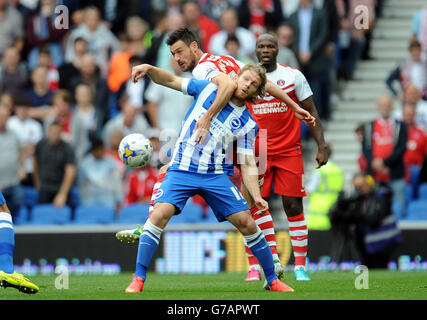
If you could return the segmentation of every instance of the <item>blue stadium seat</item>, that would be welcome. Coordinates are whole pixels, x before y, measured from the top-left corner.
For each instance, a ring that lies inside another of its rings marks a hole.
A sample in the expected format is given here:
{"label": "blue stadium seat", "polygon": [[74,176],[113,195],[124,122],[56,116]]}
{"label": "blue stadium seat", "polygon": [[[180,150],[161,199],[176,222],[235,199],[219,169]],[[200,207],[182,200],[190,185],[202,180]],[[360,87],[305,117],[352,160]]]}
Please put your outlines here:
{"label": "blue stadium seat", "polygon": [[427,220],[427,200],[425,199],[421,199],[410,202],[408,208],[408,215],[406,220]]}
{"label": "blue stadium seat", "polygon": [[423,200],[427,200],[427,182],[425,182],[420,184],[419,183],[418,190],[418,197],[420,200],[425,199]]}
{"label": "blue stadium seat", "polygon": [[29,217],[29,209],[25,206],[21,206],[19,210],[15,216],[14,215],[13,222],[15,224],[20,225],[28,223]]}
{"label": "blue stadium seat", "polygon": [[51,204],[39,204],[34,206],[31,212],[31,217],[30,224],[67,224],[71,222],[71,208],[67,206],[61,208],[57,208]]}
{"label": "blue stadium seat", "polygon": [[114,222],[115,212],[113,208],[107,206],[101,205],[90,205],[86,206],[79,206],[75,211],[75,218],[73,223],[80,224],[109,224]]}
{"label": "blue stadium seat", "polygon": [[214,214],[212,210],[212,209],[209,208],[209,211],[206,217],[202,219],[201,223],[212,223],[210,224],[218,223],[218,222],[215,215]]}
{"label": "blue stadium seat", "polygon": [[412,185],[410,184],[405,184],[404,191],[405,200],[406,204],[407,204],[412,201],[415,200],[414,195],[414,190]]}
{"label": "blue stadium seat", "polygon": [[148,217],[149,213],[149,204],[144,204],[136,203],[124,207],[121,209],[119,218],[118,222],[121,223],[135,223],[144,224]]}
{"label": "blue stadium seat", "polygon": [[402,215],[403,209],[401,204],[397,201],[393,201],[392,205],[393,211],[393,212],[398,219],[403,219]]}
{"label": "blue stadium seat", "polygon": [[35,206],[38,202],[39,193],[38,192],[34,187],[27,186],[23,186],[22,188],[24,196],[24,205],[28,208],[30,209]]}
{"label": "blue stadium seat", "polygon": [[413,189],[412,194],[412,199],[418,199],[419,197],[418,191],[419,183],[419,175],[421,168],[421,166],[411,165],[409,171],[410,169],[410,183]]}

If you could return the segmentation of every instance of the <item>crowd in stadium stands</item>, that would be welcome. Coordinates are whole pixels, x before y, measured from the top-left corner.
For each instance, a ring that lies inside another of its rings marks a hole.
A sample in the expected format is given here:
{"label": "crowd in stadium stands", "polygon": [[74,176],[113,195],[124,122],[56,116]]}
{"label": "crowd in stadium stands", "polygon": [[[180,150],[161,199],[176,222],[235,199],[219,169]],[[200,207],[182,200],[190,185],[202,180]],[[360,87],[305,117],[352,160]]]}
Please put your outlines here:
{"label": "crowd in stadium stands", "polygon": [[[216,54],[227,54],[246,62],[255,61],[255,42],[260,33],[275,32],[280,46],[279,63],[299,68],[309,81],[321,119],[326,122],[332,117],[331,96],[336,93],[338,81],[353,80],[356,61],[369,58],[369,45],[376,17],[381,16],[382,0],[254,0],[103,0],[30,0],[26,1],[0,0],[0,146],[0,187],[14,216],[26,209],[42,204],[52,204],[59,208],[65,206],[101,205],[113,209],[118,217],[125,206],[137,203],[148,203],[159,165],[167,162],[188,105],[188,97],[156,85],[146,79],[135,84],[130,81],[131,67],[146,62],[178,74],[182,74],[173,60],[166,42],[168,33],[185,25],[196,33],[204,51]],[[406,165],[406,173],[399,169],[397,179],[412,183],[408,165],[422,165],[427,147],[421,148],[417,139],[427,128],[426,74],[424,57],[427,50],[427,8],[415,17],[409,59],[392,72],[387,82],[392,92],[405,106],[400,116],[410,129],[407,155],[400,155],[400,161]],[[123,136],[136,132],[144,133],[152,140],[155,150],[151,163],[147,168],[132,170],[124,166],[117,154],[118,145]],[[362,29],[355,27],[358,4],[369,7],[369,28]],[[394,78],[400,81],[402,89],[393,87]],[[17,221],[26,222],[21,216]]]}

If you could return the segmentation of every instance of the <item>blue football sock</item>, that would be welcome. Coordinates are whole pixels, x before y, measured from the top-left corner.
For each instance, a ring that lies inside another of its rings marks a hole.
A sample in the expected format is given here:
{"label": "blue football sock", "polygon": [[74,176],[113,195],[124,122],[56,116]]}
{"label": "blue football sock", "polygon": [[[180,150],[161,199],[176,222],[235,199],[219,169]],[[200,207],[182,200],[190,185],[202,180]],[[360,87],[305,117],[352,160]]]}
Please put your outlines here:
{"label": "blue football sock", "polygon": [[272,253],[270,248],[266,240],[262,231],[258,227],[258,231],[254,234],[249,236],[244,236],[245,241],[247,245],[251,251],[258,260],[263,269],[267,281],[270,286],[274,280],[278,279],[275,271]]}
{"label": "blue football sock", "polygon": [[13,260],[14,244],[14,232],[11,215],[5,212],[0,212],[0,270],[10,274],[14,272]]}
{"label": "blue football sock", "polygon": [[145,283],[146,277],[146,270],[149,265],[153,255],[156,250],[158,246],[161,234],[164,230],[154,225],[147,219],[140,237],[139,242],[135,275],[142,278]]}

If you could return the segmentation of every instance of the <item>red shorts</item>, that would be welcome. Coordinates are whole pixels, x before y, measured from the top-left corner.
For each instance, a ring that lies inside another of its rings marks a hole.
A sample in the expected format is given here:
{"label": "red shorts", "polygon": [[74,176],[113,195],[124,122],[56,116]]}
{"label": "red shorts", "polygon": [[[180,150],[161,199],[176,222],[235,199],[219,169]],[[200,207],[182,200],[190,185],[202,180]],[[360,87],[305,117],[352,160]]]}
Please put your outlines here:
{"label": "red shorts", "polygon": [[302,197],[306,196],[305,190],[303,186],[303,178],[304,168],[302,155],[296,156],[271,156],[267,157],[267,164],[265,173],[259,177],[260,179],[264,178],[264,180],[261,189],[262,197],[270,197],[272,186],[274,186],[274,193],[291,197]]}

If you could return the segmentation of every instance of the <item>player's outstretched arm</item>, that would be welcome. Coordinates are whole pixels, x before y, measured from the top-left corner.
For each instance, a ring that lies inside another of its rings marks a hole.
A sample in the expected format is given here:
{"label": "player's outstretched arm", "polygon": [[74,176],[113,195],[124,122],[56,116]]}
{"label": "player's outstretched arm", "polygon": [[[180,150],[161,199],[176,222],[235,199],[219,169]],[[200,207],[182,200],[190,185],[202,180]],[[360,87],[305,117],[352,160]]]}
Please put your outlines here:
{"label": "player's outstretched arm", "polygon": [[316,122],[314,117],[307,111],[302,108],[289,97],[287,93],[282,90],[272,82],[268,79],[266,86],[266,90],[269,94],[282,101],[286,103],[287,106],[291,108],[291,109],[295,114],[297,118],[301,120],[305,123],[310,126],[315,126]]}
{"label": "player's outstretched arm", "polygon": [[132,78],[133,82],[137,82],[140,78],[141,80],[146,74],[156,83],[173,89],[181,92],[181,87],[183,78],[176,76],[165,70],[148,64],[142,64],[132,68]]}
{"label": "player's outstretched arm", "polygon": [[195,128],[196,132],[195,141],[197,143],[202,143],[208,132],[210,127],[210,122],[222,109],[225,105],[232,97],[237,87],[237,83],[226,74],[220,74],[212,79],[212,82],[218,86],[218,91],[214,101],[210,107],[207,111],[197,122]]}
{"label": "player's outstretched arm", "polygon": [[318,151],[316,155],[317,169],[324,165],[328,162],[328,152],[326,142],[325,142],[323,129],[317,110],[314,103],[313,96],[309,96],[309,97],[301,102],[302,107],[307,111],[314,117],[316,122],[316,126],[310,127],[310,131],[318,146]]}
{"label": "player's outstretched arm", "polygon": [[258,177],[258,169],[253,155],[239,155],[241,164],[241,171],[244,184],[246,188],[252,197],[256,206],[260,210],[258,214],[263,215],[268,209],[268,203],[262,198],[259,186]]}

